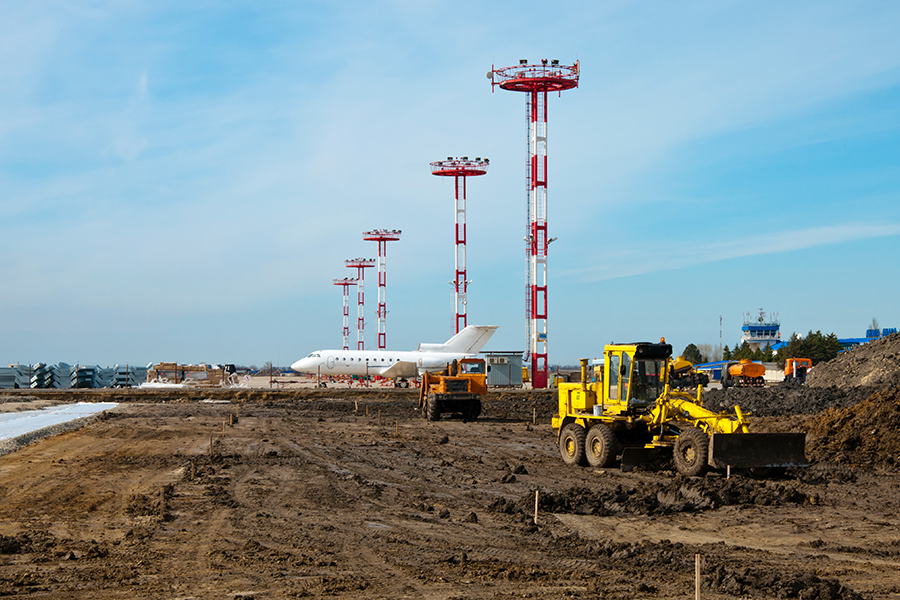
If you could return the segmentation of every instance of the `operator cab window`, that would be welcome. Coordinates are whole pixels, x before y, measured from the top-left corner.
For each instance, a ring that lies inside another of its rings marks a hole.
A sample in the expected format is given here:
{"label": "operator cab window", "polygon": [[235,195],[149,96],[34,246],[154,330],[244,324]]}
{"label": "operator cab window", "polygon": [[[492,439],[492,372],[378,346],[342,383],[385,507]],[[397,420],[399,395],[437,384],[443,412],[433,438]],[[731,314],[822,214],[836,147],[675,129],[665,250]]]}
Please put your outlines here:
{"label": "operator cab window", "polygon": [[632,365],[630,356],[624,352],[622,354],[622,362],[620,370],[621,376],[621,388],[623,397],[627,397],[629,392],[629,385],[631,374]]}
{"label": "operator cab window", "polygon": [[621,359],[621,354],[618,353],[610,355],[609,359],[609,400],[619,400],[619,375]]}
{"label": "operator cab window", "polygon": [[663,371],[665,368],[665,361],[653,360],[638,360],[635,364],[635,376],[632,382],[632,403],[640,405],[648,405],[654,403],[658,397],[662,394],[663,382]]}

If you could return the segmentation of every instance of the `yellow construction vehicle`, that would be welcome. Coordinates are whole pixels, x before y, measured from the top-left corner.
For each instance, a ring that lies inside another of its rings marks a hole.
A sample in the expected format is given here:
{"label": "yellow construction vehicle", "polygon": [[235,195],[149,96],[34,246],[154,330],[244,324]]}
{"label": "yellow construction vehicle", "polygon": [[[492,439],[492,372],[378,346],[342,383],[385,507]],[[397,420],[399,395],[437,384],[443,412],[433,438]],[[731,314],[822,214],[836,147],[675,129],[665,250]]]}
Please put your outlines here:
{"label": "yellow construction vehicle", "polygon": [[426,371],[421,377],[419,407],[424,417],[431,421],[439,421],[442,413],[461,413],[464,422],[475,421],[482,411],[481,397],[487,392],[487,365],[483,359],[465,358],[460,360],[454,360],[443,373],[430,373]]}
{"label": "yellow construction vehicle", "polygon": [[645,343],[605,345],[602,378],[592,383],[587,382],[587,359],[581,359],[582,383],[559,384],[558,414],[553,416],[552,425],[557,431],[559,449],[564,462],[571,465],[588,465],[599,468],[611,467],[620,459],[622,470],[629,471],[636,465],[646,462],[655,451],[673,452],[676,470],[686,476],[704,475],[710,467],[721,468],[782,469],[788,466],[806,466],[804,433],[750,433],[747,421],[738,407],[731,413],[715,413],[702,407],[702,386],[698,386],[695,394],[672,389],[669,382],[673,365],[671,344]]}
{"label": "yellow construction vehicle", "polygon": [[709,378],[708,374],[702,371],[694,370],[694,364],[680,356],[671,362],[670,369],[670,387],[677,389],[685,389],[696,388],[698,385],[704,387],[709,384]]}

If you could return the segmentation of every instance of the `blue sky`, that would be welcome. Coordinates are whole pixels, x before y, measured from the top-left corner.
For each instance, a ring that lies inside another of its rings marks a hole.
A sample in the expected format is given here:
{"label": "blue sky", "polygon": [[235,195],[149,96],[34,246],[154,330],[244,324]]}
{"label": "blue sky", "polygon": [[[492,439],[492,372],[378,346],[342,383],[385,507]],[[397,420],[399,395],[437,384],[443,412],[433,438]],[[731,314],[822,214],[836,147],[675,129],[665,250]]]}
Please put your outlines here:
{"label": "blue sky", "polygon": [[[101,364],[166,361],[288,364],[314,349],[341,345],[341,291],[331,280],[353,275],[343,260],[378,254],[361,232],[375,228],[402,229],[402,240],[387,246],[387,347],[410,350],[420,341],[441,342],[454,333],[452,181],[430,175],[429,162],[451,156],[490,157],[490,173],[468,182],[469,323],[501,326],[487,349],[520,350],[524,348],[525,96],[491,89],[485,72],[526,58],[581,62],[580,87],[549,99],[549,234],[558,238],[549,251],[549,352],[551,365],[597,355],[608,342],[665,337],[679,350],[689,343],[718,344],[721,315],[724,344],[735,344],[745,312],[778,312],[784,334],[817,330],[856,338],[875,317],[882,326],[899,326],[900,166],[900,5],[890,2],[685,2],[538,3],[414,2],[30,2],[5,5],[0,40],[0,361]],[[367,346],[377,346],[376,275],[367,272]]]}

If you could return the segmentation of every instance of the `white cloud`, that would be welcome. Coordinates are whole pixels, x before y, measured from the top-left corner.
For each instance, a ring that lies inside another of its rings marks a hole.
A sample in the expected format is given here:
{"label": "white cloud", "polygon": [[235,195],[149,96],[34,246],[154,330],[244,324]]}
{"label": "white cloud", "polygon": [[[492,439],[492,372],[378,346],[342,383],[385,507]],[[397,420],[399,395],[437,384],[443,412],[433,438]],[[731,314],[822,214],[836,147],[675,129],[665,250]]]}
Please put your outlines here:
{"label": "white cloud", "polygon": [[702,264],[739,258],[775,254],[834,244],[838,244],[868,239],[900,235],[900,224],[847,223],[842,225],[826,226],[737,237],[724,241],[700,243],[690,239],[671,246],[659,244],[643,245],[639,249],[627,248],[591,257],[596,262],[592,266],[572,269],[560,269],[560,274],[565,277],[590,282],[602,281],[621,277],[641,275],[654,272],[685,268]]}

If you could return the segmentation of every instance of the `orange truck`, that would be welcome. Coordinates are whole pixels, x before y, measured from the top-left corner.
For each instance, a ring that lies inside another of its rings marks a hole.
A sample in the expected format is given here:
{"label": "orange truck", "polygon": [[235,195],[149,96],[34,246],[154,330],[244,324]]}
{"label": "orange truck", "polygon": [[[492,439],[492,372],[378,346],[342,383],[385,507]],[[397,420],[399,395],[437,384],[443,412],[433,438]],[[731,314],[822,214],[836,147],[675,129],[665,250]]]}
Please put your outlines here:
{"label": "orange truck", "polygon": [[812,368],[812,363],[811,359],[805,358],[798,358],[792,357],[786,359],[784,371],[785,373],[784,381],[797,381],[801,383],[805,383],[807,375]]}
{"label": "orange truck", "polygon": [[460,360],[454,360],[443,373],[423,373],[421,377],[419,404],[422,415],[430,421],[439,421],[442,413],[460,413],[464,422],[475,421],[482,412],[482,396],[487,393],[487,373],[489,368],[484,360],[479,358],[465,358]]}
{"label": "orange truck", "polygon": [[765,382],[764,377],[766,370],[765,366],[759,363],[755,363],[748,359],[742,359],[738,362],[730,362],[723,368],[721,382],[723,390],[729,387],[760,386],[764,386]]}

